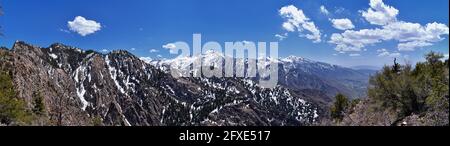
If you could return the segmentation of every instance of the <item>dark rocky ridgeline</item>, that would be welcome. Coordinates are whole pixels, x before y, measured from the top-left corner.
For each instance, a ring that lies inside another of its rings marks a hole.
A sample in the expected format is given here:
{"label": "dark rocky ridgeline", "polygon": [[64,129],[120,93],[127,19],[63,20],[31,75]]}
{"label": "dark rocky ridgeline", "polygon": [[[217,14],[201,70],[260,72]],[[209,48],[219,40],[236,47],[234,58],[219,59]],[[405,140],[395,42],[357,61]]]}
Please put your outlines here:
{"label": "dark rocky ridgeline", "polygon": [[248,79],[228,78],[174,78],[170,75],[141,60],[135,56],[125,51],[114,51],[108,54],[103,54],[93,51],[88,51],[60,44],[54,44],[47,48],[41,48],[17,41],[11,50],[1,49],[0,53],[6,54],[10,57],[3,57],[0,68],[11,72],[17,97],[25,101],[27,110],[36,107],[35,98],[42,96],[44,107],[43,122],[32,122],[33,125],[182,125],[259,125],[263,126],[276,125],[314,125],[321,119],[326,110],[322,105],[311,99],[309,92],[292,91],[282,87],[271,89],[263,89],[258,87],[254,81]]}

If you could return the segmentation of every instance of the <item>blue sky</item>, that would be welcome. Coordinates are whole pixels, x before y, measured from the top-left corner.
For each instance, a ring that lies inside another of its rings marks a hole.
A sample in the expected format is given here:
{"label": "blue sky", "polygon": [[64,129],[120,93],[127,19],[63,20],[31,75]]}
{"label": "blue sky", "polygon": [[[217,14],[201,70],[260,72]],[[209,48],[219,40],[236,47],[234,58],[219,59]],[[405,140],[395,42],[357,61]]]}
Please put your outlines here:
{"label": "blue sky", "polygon": [[[0,46],[11,47],[15,40],[21,40],[44,47],[56,42],[87,49],[104,50],[125,49],[141,57],[148,56],[154,58],[158,55],[167,58],[175,57],[162,45],[178,41],[191,42],[193,33],[202,33],[202,42],[215,41],[223,43],[229,41],[262,41],[266,42],[279,41],[279,55],[283,57],[291,55],[300,56],[319,61],[346,66],[368,65],[377,66],[392,62],[394,56],[412,62],[420,61],[426,52],[432,50],[448,54],[449,42],[448,38],[449,6],[449,0],[401,0],[387,0],[381,1],[373,0],[373,8],[368,0],[215,0],[66,0],[62,1],[48,0],[31,1],[27,0],[0,0],[5,13],[0,18],[0,23],[4,36],[0,37]],[[76,16],[81,16],[85,19],[95,21],[93,28],[84,31],[84,35],[70,28],[68,22],[74,20]],[[306,23],[313,23],[320,35],[320,42],[304,37],[308,34],[313,34],[314,29],[306,29],[301,26]],[[333,26],[333,19],[348,19],[354,27],[340,23],[345,28],[338,29]],[[300,26],[290,30],[283,26],[285,22],[296,23]],[[293,18],[291,14],[299,14],[299,10],[307,19]],[[403,28],[412,28],[407,31],[391,33]],[[287,35],[286,39],[280,40],[275,35]],[[355,47],[353,42],[363,42],[363,46]],[[331,38],[333,34],[342,38],[336,37],[333,43]],[[329,12],[320,11],[321,5]],[[367,29],[366,34],[361,35],[362,29]],[[383,14],[384,18],[377,18],[377,14]],[[347,45],[342,48],[337,48],[338,44]],[[413,26],[423,28],[415,30]],[[378,31],[382,33],[372,37]],[[150,52],[151,48],[159,52]],[[286,7],[284,14],[280,11]],[[362,36],[353,37],[355,33]],[[427,24],[435,23],[427,28]],[[96,29],[95,24],[101,27]],[[430,28],[439,28],[434,31]],[[343,32],[349,33],[346,37]],[[370,14],[369,9],[374,12]]]}

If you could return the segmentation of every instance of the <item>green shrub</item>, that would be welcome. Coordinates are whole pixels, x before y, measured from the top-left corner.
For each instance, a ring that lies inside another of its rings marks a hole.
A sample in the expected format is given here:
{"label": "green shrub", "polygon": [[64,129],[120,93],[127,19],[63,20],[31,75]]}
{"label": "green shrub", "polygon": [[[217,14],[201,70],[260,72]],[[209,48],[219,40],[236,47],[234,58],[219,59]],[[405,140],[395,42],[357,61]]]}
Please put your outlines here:
{"label": "green shrub", "polygon": [[35,94],[33,103],[34,105],[33,109],[33,113],[39,116],[41,116],[45,115],[45,105],[43,95],[42,97],[40,90],[39,92]]}
{"label": "green shrub", "polygon": [[448,109],[449,82],[448,73],[448,63],[442,61],[443,55],[435,52],[431,52],[425,55],[426,62],[420,62],[416,64],[414,69],[409,65],[400,65],[395,62],[393,67],[386,66],[378,73],[370,79],[368,93],[370,99],[375,103],[375,107],[382,109],[391,108],[399,112],[397,115],[399,119],[414,114],[419,114],[427,112],[431,109],[436,109],[438,106],[442,110]]}
{"label": "green shrub", "polygon": [[335,96],[335,101],[330,109],[330,113],[333,120],[334,119],[338,121],[340,121],[342,120],[347,109],[349,104],[349,101],[347,97],[341,94],[339,94]]}
{"label": "green shrub", "polygon": [[92,119],[92,125],[95,126],[103,126],[103,121],[101,117],[99,116],[94,116]]}

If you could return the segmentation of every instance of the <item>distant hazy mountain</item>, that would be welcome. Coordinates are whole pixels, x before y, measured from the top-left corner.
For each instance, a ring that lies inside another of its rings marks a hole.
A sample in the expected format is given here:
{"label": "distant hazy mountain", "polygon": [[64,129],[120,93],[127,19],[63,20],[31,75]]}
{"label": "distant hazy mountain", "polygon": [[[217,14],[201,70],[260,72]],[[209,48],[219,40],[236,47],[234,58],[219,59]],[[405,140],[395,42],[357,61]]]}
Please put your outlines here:
{"label": "distant hazy mountain", "polygon": [[382,67],[375,66],[365,65],[358,65],[360,66],[355,66],[349,67],[356,70],[371,70],[376,71],[381,69]]}

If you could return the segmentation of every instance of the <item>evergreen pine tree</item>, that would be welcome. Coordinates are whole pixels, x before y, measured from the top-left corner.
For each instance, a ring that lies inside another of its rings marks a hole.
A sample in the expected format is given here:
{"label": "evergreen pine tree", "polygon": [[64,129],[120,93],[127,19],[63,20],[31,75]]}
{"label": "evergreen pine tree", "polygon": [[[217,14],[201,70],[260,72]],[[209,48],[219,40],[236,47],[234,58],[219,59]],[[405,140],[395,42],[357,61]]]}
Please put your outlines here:
{"label": "evergreen pine tree", "polygon": [[349,101],[347,97],[341,94],[337,94],[335,97],[335,101],[331,108],[331,113],[330,113],[332,118],[338,121],[341,121],[343,119],[345,112],[346,111],[349,104]]}
{"label": "evergreen pine tree", "polygon": [[24,124],[30,122],[31,118],[31,117],[25,108],[25,102],[22,100],[16,98],[15,96],[16,96],[13,85],[11,76],[8,72],[0,70],[0,123],[9,125],[12,124]]}
{"label": "evergreen pine tree", "polygon": [[40,91],[39,90],[37,94],[36,92],[34,99],[34,103],[33,112],[37,115],[41,116],[45,114],[45,108],[44,99]]}

